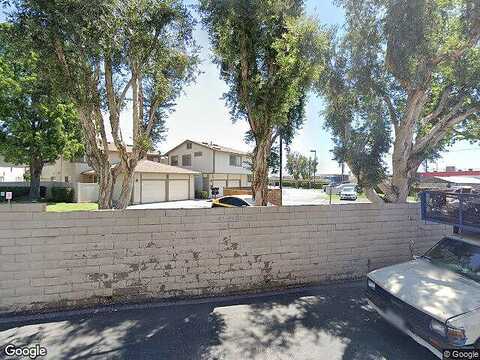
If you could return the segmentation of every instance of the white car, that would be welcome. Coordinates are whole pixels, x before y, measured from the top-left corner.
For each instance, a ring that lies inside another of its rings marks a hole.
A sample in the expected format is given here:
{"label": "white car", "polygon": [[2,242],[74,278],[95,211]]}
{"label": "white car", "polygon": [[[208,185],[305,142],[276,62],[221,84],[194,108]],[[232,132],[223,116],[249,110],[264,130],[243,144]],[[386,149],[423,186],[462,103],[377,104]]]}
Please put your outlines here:
{"label": "white car", "polygon": [[348,186],[346,186],[341,190],[340,195],[340,200],[357,200],[358,195],[356,190],[356,186],[352,185]]}
{"label": "white car", "polygon": [[424,255],[412,261],[384,268],[370,272],[367,277],[367,296],[369,304],[385,319],[412,338],[421,345],[427,348],[438,357],[442,359],[443,349],[465,349],[480,348],[480,237],[468,237],[453,235],[444,238]]}

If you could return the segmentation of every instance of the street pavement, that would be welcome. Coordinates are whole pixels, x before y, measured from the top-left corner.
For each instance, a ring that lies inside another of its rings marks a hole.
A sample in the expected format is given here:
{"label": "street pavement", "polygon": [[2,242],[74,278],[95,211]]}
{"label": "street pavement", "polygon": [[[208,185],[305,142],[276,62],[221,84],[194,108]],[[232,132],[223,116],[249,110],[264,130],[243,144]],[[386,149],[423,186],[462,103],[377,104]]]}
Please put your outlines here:
{"label": "street pavement", "polygon": [[0,358],[6,358],[1,344],[30,345],[39,344],[47,349],[48,353],[43,359],[176,359],[250,359],[381,360],[435,360],[435,356],[383,321],[367,306],[362,283],[348,283],[343,285],[333,285],[246,297],[201,300],[171,304],[152,304],[135,307],[119,307],[97,312],[79,313],[61,313],[42,320],[23,320],[19,323],[0,319]]}

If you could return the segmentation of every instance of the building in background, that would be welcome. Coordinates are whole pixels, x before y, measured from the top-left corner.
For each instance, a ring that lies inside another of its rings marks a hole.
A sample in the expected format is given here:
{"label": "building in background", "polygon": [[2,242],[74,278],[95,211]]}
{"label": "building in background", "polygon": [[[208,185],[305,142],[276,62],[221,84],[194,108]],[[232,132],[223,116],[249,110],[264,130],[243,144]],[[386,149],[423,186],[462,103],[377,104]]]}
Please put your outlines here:
{"label": "building in background", "polygon": [[26,166],[22,165],[13,165],[5,162],[4,158],[0,156],[0,182],[15,182],[24,181],[24,177],[26,173]]}
{"label": "building in background", "polygon": [[470,187],[474,189],[480,190],[480,170],[468,169],[466,170],[458,169],[454,166],[447,166],[445,171],[436,171],[419,173],[417,179],[417,187],[419,190],[428,189],[441,189],[443,190],[460,187]]}
{"label": "building in background", "polygon": [[206,191],[210,192],[211,187],[219,187],[219,195],[223,195],[223,189],[227,187],[230,188],[247,187],[251,186],[251,172],[249,164],[249,153],[211,143],[205,142],[198,142],[190,140],[186,140],[164,154],[168,156],[169,165],[174,166],[178,166],[201,173],[201,176],[197,176],[195,180],[195,191]]}

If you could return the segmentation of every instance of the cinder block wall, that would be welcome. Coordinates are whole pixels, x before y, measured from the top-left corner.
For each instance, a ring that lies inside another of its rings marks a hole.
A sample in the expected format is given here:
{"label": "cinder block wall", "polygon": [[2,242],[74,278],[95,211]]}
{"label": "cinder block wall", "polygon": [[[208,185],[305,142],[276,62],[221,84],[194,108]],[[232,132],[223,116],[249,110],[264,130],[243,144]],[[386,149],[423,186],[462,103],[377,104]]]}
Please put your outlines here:
{"label": "cinder block wall", "polygon": [[202,296],[252,291],[362,277],[368,270],[410,259],[409,241],[415,239],[417,252],[426,250],[450,229],[440,225],[425,225],[419,218],[419,205],[393,205],[354,204],[350,205],[281,207],[230,209],[142,210],[59,213],[45,213],[41,207],[15,206],[9,208],[0,205],[0,313],[52,307],[65,307],[133,299]]}

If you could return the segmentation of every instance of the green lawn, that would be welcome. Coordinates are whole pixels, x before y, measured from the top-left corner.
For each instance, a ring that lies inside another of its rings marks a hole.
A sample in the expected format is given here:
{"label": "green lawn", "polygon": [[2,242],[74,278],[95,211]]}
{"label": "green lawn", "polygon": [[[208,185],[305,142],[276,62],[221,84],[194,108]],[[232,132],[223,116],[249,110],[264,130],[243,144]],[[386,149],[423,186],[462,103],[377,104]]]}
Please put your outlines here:
{"label": "green lawn", "polygon": [[82,211],[90,211],[97,210],[98,208],[98,204],[94,203],[50,203],[48,204],[47,205],[47,211],[50,212],[61,212]]}

